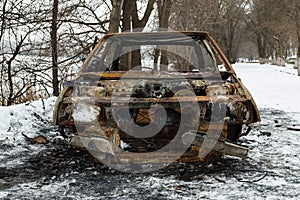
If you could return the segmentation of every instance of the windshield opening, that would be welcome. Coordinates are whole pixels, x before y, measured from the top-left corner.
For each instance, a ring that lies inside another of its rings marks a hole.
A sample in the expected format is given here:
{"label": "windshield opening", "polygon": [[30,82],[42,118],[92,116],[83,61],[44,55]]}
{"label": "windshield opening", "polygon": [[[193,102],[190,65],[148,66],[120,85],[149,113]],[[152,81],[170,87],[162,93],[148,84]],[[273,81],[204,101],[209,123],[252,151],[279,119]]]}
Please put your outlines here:
{"label": "windshield opening", "polygon": [[216,71],[217,67],[214,56],[206,43],[209,42],[204,39],[194,39],[190,37],[184,36],[177,37],[164,35],[164,37],[154,37],[155,35],[146,36],[142,35],[125,35],[115,36],[108,39],[94,51],[92,57],[85,65],[84,72],[122,71],[134,70],[147,71],[174,71],[185,72],[200,71],[198,72],[208,71],[212,72]]}

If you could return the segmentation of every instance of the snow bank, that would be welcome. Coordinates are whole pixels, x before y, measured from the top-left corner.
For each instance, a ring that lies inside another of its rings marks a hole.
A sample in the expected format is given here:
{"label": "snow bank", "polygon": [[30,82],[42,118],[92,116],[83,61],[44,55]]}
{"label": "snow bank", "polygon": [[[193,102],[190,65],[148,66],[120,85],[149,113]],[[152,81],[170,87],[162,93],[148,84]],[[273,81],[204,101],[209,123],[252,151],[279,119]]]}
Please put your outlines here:
{"label": "snow bank", "polygon": [[24,133],[29,136],[34,136],[36,130],[41,123],[52,123],[52,117],[53,109],[56,99],[57,98],[53,97],[45,100],[40,100],[23,104],[16,105],[7,107],[0,107],[0,141],[4,141],[8,142],[11,141],[20,142],[24,140],[22,133]]}

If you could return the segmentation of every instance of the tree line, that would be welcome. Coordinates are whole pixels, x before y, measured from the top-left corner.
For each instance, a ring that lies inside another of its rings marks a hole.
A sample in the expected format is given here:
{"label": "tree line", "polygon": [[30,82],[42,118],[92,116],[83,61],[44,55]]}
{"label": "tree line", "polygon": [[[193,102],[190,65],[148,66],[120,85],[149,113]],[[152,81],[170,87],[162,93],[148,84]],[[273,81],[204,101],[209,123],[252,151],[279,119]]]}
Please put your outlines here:
{"label": "tree line", "polygon": [[62,87],[63,81],[70,79],[74,76],[82,63],[82,57],[90,52],[98,38],[106,33],[142,30],[156,30],[161,28],[179,31],[208,31],[218,42],[231,62],[235,62],[241,57],[246,57],[250,59],[259,59],[261,63],[270,62],[279,65],[283,65],[286,57],[294,55],[300,56],[300,6],[296,0],[157,0],[76,0],[72,1],[62,0],[33,0],[29,1],[19,0],[1,0],[0,8],[0,105],[9,105],[52,95],[57,96]]}

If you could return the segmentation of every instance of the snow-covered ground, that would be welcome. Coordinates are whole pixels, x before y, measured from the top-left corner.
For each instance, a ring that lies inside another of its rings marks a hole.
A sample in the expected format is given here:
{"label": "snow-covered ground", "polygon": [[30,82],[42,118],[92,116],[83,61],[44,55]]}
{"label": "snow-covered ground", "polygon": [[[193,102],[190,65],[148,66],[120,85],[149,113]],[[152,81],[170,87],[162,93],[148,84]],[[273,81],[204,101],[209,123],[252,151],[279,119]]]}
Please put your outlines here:
{"label": "snow-covered ground", "polygon": [[[56,98],[48,98],[50,99],[36,101],[18,105],[7,107],[0,107],[0,164],[0,168],[8,168],[23,164],[24,156],[30,155],[38,153],[42,149],[45,147],[43,146],[28,145],[27,141],[23,134],[29,137],[35,137],[40,135],[45,136],[49,138],[55,138],[56,134],[55,130],[53,126],[51,126],[52,118],[52,112],[53,108]],[[1,181],[0,184],[1,187]]]}
{"label": "snow-covered ground", "polygon": [[[300,124],[300,80],[292,66],[282,67],[268,65],[250,64],[234,64],[235,70],[255,99],[261,114],[262,122],[253,126],[253,131],[247,136],[243,138],[242,142],[250,147],[249,158],[243,160],[231,157],[226,157],[216,165],[189,164],[175,163],[162,170],[153,173],[141,174],[128,174],[109,169],[105,165],[91,163],[91,157],[86,152],[70,149],[58,135],[57,127],[51,125],[52,110],[56,98],[9,107],[0,107],[0,199],[235,199],[299,199],[300,195],[300,141],[299,136],[300,132],[290,130],[286,127]],[[49,144],[29,144],[21,134],[23,133],[31,137],[43,134],[49,140]]]}
{"label": "snow-covered ground", "polygon": [[234,67],[238,76],[251,92],[259,108],[272,108],[277,109],[284,110],[288,112],[300,112],[300,77],[297,76],[297,70],[293,69],[293,65],[289,65],[286,67],[282,67],[271,65],[245,64],[236,64]]}

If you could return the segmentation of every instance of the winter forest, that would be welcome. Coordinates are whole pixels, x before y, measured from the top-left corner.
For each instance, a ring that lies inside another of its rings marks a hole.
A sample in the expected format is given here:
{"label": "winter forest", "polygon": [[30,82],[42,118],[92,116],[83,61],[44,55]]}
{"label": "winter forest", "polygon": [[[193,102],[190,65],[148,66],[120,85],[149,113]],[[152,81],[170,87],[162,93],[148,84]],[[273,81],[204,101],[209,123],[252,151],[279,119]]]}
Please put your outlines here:
{"label": "winter forest", "polygon": [[262,63],[270,62],[277,65],[283,65],[287,58],[297,56],[297,50],[300,46],[300,6],[297,0],[199,0],[192,1],[182,0],[138,0],[134,1],[112,0],[77,0],[73,1],[61,0],[46,1],[36,0],[1,0],[0,25],[0,101],[2,106],[15,104],[59,94],[63,81],[73,78],[82,64],[82,58],[88,54],[101,36],[106,33],[142,30],[147,31],[154,31],[160,28],[178,31],[208,31],[216,40],[232,63],[236,62],[241,58],[252,60],[258,60]]}

